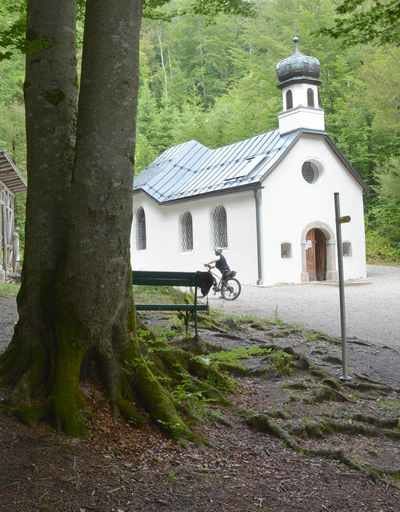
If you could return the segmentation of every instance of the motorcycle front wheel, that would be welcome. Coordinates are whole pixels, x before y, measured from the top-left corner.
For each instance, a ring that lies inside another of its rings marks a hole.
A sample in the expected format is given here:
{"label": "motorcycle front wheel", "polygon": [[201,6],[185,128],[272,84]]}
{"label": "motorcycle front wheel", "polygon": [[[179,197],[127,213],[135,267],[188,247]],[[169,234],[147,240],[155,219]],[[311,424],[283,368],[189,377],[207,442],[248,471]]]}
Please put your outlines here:
{"label": "motorcycle front wheel", "polygon": [[235,278],[230,278],[223,282],[221,289],[221,293],[222,297],[226,300],[234,300],[239,297],[239,296],[241,292],[241,285],[239,281]]}

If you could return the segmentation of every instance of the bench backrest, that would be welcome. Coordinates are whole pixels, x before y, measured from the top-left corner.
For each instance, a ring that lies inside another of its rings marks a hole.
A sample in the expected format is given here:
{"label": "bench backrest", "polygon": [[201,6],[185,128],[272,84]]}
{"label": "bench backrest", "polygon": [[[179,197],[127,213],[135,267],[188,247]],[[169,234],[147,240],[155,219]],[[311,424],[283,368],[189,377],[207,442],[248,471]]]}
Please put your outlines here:
{"label": "bench backrest", "polygon": [[173,272],[151,271],[132,271],[132,283],[136,285],[166,286],[198,286],[199,281],[198,272]]}

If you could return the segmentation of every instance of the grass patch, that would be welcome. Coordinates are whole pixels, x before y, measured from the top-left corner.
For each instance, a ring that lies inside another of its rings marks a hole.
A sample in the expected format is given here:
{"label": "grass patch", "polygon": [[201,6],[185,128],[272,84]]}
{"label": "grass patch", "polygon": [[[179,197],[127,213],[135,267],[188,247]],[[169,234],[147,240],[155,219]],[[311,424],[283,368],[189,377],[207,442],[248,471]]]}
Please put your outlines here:
{"label": "grass patch", "polygon": [[249,371],[240,361],[253,357],[265,357],[270,355],[273,349],[259,346],[254,346],[252,347],[238,347],[232,350],[228,350],[210,353],[206,356],[200,356],[202,360],[207,364],[213,364],[221,371],[229,373],[236,376],[241,376],[248,375]]}
{"label": "grass patch", "polygon": [[378,399],[376,402],[379,407],[383,409],[385,409],[389,411],[396,411],[396,412],[400,411],[400,399]]}
{"label": "grass patch", "polygon": [[227,315],[223,313],[219,312],[219,317],[217,317],[221,323],[230,328],[243,328],[250,327],[262,331],[270,330],[275,327],[281,329],[283,328],[292,330],[294,328],[277,318],[272,319],[249,314],[245,314]]}
{"label": "grass patch", "polygon": [[221,351],[212,353],[207,356],[210,361],[224,363],[232,363],[236,362],[240,360],[258,356],[266,356],[271,355],[272,349],[259,346],[254,346],[250,347],[238,347],[232,350]]}
{"label": "grass patch", "polygon": [[15,297],[19,291],[20,285],[19,283],[0,283],[0,297]]}
{"label": "grass patch", "polygon": [[294,360],[293,356],[283,350],[260,346],[253,346],[249,347],[238,347],[232,350],[226,350],[209,354],[204,358],[210,363],[216,363],[222,369],[227,370],[231,369],[232,371],[236,370],[239,374],[241,370],[245,371],[245,367],[240,364],[241,360],[247,359],[254,357],[268,358],[272,367],[278,375],[291,375],[294,369]]}
{"label": "grass patch", "polygon": [[143,286],[135,285],[133,288],[134,299],[137,304],[156,304],[160,303],[165,304],[177,304],[192,303],[193,301],[191,294],[170,286]]}

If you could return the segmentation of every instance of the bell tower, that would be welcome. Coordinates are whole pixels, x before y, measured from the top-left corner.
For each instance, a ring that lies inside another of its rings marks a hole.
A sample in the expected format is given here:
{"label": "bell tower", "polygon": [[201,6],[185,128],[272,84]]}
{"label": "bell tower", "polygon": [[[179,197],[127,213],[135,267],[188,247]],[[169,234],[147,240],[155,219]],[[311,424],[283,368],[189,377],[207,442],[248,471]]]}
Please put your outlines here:
{"label": "bell tower", "polygon": [[299,39],[297,36],[292,39],[295,45],[294,53],[289,57],[279,62],[276,68],[279,85],[277,86],[282,90],[283,109],[279,116],[279,130],[281,135],[301,128],[306,129],[320,131],[325,131],[325,127],[324,112],[320,104],[319,86],[320,86],[320,61],[314,57],[302,54],[299,49]]}

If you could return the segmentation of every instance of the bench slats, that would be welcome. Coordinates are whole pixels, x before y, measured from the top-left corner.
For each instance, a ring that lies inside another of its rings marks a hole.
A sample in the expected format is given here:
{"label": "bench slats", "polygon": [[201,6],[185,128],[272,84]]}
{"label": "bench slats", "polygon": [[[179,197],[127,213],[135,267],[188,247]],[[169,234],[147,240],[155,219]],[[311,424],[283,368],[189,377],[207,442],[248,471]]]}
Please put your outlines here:
{"label": "bench slats", "polygon": [[150,271],[134,271],[132,274],[132,283],[136,285],[163,286],[198,286],[198,274],[195,272],[172,272]]}

